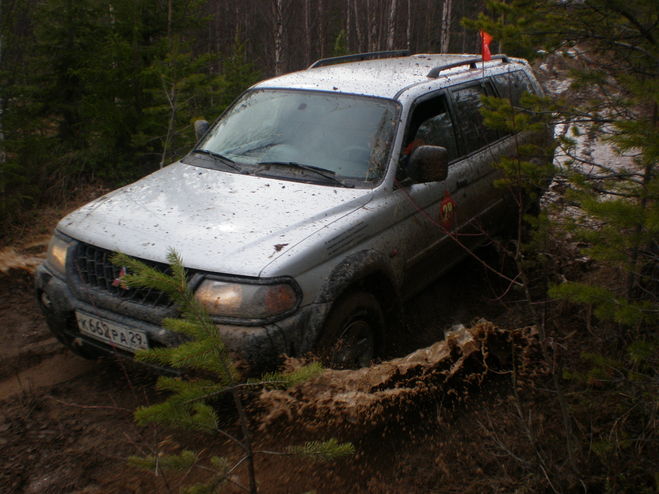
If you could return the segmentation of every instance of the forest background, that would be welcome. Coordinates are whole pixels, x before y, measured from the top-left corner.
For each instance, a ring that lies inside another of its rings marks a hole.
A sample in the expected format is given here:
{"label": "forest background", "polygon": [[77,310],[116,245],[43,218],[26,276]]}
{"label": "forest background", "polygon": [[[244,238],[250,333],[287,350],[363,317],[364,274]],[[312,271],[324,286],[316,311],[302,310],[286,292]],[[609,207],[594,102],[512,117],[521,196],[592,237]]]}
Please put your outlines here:
{"label": "forest background", "polygon": [[464,28],[459,19],[476,15],[485,5],[481,0],[462,2],[423,0],[0,0],[0,227],[19,220],[23,212],[48,201],[66,198],[79,184],[99,180],[113,186],[128,182],[171,162],[189,150],[194,141],[192,123],[197,117],[212,120],[249,85],[263,78],[303,68],[319,58],[357,52],[402,48],[417,52],[477,52],[479,45],[477,32]]}
{"label": "forest background", "polygon": [[[453,474],[479,452],[486,456],[482,463],[500,464],[499,492],[656,492],[659,479],[657,471],[657,326],[659,311],[659,183],[656,170],[659,153],[659,49],[659,15],[655,0],[469,0],[7,0],[0,0],[0,233],[27,221],[38,207],[74,196],[83,184],[121,185],[165,165],[188,151],[194,142],[193,121],[198,118],[214,120],[237,95],[257,80],[304,67],[319,58],[354,52],[406,48],[414,52],[479,52],[479,28],[494,34],[493,52],[525,57],[558,69],[568,90],[536,112],[552,115],[559,131],[557,142],[564,163],[556,175],[562,211],[535,224],[544,241],[517,252],[519,271],[536,275],[524,300],[535,313],[552,378],[526,389],[521,400],[514,381],[510,402],[516,407],[510,421],[501,420],[475,431],[474,445],[486,439],[500,449],[498,455],[474,449],[440,473],[439,455],[427,472],[445,482],[459,482]],[[583,142],[609,145],[607,157],[577,152]],[[519,125],[525,115],[512,112],[505,124]],[[492,486],[494,467],[477,481]],[[534,322],[515,306],[517,321]],[[531,410],[540,411],[546,419],[531,421]],[[454,444],[466,444],[459,436]]]}

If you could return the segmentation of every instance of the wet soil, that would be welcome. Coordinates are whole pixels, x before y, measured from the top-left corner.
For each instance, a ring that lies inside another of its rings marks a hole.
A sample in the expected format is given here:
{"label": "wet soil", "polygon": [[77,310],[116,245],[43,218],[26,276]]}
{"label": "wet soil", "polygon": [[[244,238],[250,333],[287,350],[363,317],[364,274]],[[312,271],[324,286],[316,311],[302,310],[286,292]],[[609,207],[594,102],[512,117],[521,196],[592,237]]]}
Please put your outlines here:
{"label": "wet soil", "polygon": [[[203,476],[201,472],[190,472],[186,479],[158,476],[127,465],[128,456],[164,450],[175,451],[186,447],[198,449],[198,437],[137,426],[133,420],[134,409],[159,399],[154,387],[156,376],[129,362],[112,360],[88,361],[74,355],[52,337],[34,299],[31,266],[9,267],[0,273],[0,444],[3,451],[3,467],[0,472],[0,492],[25,493],[79,493],[178,492],[178,485]],[[407,414],[378,423],[376,427],[341,429],[304,430],[294,424],[281,423],[257,434],[258,448],[280,451],[292,443],[330,436],[352,441],[357,447],[357,454],[349,460],[327,465],[281,457],[261,456],[256,465],[262,492],[284,493],[383,492],[433,492],[432,484],[447,473],[436,466],[438,450],[447,433],[446,414],[455,414],[433,404],[420,414]],[[406,304],[407,322],[404,341],[396,350],[400,355],[442,339],[445,332],[457,323],[470,324],[474,319],[485,316],[495,320],[506,312],[506,308],[494,300],[500,287],[477,262],[467,261]],[[203,438],[204,454],[236,455],[235,448],[221,438]],[[228,406],[224,414],[229,429],[235,426],[236,418]],[[225,492],[242,492],[239,488],[229,485]],[[24,254],[19,248],[10,254],[15,257]],[[245,483],[238,473],[235,482]],[[29,256],[44,255],[30,251]]]}

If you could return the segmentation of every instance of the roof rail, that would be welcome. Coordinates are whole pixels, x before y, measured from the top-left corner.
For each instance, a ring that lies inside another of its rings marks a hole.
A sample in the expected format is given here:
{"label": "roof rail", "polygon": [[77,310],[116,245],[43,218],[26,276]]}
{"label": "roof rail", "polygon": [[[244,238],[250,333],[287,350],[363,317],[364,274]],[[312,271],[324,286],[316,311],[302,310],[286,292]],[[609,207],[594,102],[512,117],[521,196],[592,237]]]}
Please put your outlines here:
{"label": "roof rail", "polygon": [[[437,78],[441,71],[447,70],[465,65],[469,65],[469,69],[476,69],[478,63],[483,61],[482,58],[471,58],[448,64],[435,67],[431,69],[427,76],[429,78]],[[503,64],[509,63],[509,59],[507,55],[499,54],[491,57],[492,60],[501,60]]]}
{"label": "roof rail", "polygon": [[342,56],[320,59],[311,64],[308,68],[309,69],[330,65],[355,61],[370,60],[383,58],[400,57],[408,56],[411,54],[409,50],[395,50],[391,51],[383,51],[363,53]]}

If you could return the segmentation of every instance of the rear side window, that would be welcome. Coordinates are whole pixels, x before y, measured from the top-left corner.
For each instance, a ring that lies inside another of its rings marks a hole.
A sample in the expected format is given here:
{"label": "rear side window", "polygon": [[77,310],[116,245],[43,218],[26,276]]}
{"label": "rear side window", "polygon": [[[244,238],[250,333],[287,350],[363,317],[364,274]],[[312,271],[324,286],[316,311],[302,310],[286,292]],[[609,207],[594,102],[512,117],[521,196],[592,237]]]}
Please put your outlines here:
{"label": "rear side window", "polygon": [[482,104],[481,99],[481,95],[490,95],[490,91],[486,91],[485,85],[480,84],[469,86],[456,89],[451,92],[453,100],[455,118],[456,124],[461,133],[465,148],[465,154],[475,151],[498,139],[499,136],[496,130],[488,128],[483,124],[483,117],[480,112]]}
{"label": "rear side window", "polygon": [[514,106],[520,106],[521,95],[527,92],[532,94],[535,93],[535,89],[531,81],[528,76],[524,71],[519,70],[497,75],[493,77],[499,93],[502,98],[509,98]]}

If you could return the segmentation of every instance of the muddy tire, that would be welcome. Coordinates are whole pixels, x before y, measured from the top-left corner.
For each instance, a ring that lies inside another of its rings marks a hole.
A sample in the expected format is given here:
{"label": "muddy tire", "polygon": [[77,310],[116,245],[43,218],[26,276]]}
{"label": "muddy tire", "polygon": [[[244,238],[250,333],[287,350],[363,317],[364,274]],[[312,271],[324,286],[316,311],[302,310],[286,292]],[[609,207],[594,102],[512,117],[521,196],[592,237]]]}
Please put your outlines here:
{"label": "muddy tire", "polygon": [[316,351],[324,365],[332,368],[341,369],[358,368],[368,366],[373,359],[378,355],[385,326],[382,309],[376,297],[369,293],[360,291],[347,293],[336,301],[329,314],[324,327],[322,335],[316,346]]}

